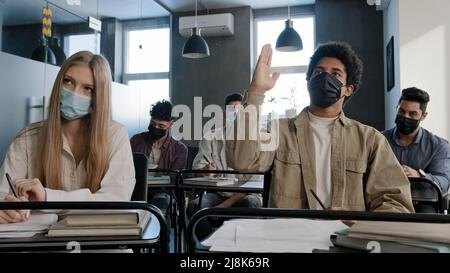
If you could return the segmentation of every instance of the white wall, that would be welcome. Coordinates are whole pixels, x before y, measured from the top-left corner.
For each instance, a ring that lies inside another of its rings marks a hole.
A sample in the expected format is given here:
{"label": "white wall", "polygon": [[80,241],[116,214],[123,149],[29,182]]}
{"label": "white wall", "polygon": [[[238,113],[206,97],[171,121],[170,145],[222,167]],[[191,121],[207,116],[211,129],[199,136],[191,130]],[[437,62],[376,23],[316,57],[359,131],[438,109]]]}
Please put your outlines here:
{"label": "white wall", "polygon": [[450,112],[447,107],[450,103],[450,96],[447,91],[450,86],[450,56],[448,52],[450,48],[450,17],[447,13],[450,9],[450,0],[392,0],[389,9],[384,12],[387,36],[389,32],[398,27],[399,35],[396,46],[400,53],[398,67],[400,74],[396,74],[400,81],[399,89],[395,89],[395,93],[386,93],[386,127],[391,128],[396,114],[387,110],[397,103],[400,90],[408,87],[415,86],[425,90],[430,94],[431,100],[428,108],[429,116],[421,125],[438,135],[447,139],[450,139]]}
{"label": "white wall", "polygon": [[42,97],[51,92],[43,92],[50,89],[59,68],[59,67],[48,65],[6,53],[0,51],[0,94],[1,98],[0,103],[0,161],[2,161],[7,148],[14,137],[24,126],[30,122],[37,121],[38,117],[42,118],[42,109],[32,109],[30,103],[33,101],[42,104]]}
{"label": "white wall", "polygon": [[400,37],[399,22],[398,13],[399,15],[399,2],[396,0],[391,0],[390,4],[387,10],[383,11],[384,31],[384,56],[386,56],[386,47],[390,40],[393,35],[394,39],[394,59],[395,67],[394,71],[395,79],[395,86],[387,93],[386,68],[386,64],[385,62],[384,69],[385,80],[384,84],[386,92],[385,93],[385,118],[386,120],[385,125],[386,129],[393,128],[396,114],[396,107],[401,93],[400,84],[400,52],[399,41]]}
{"label": "white wall", "polygon": [[2,49],[2,35],[3,21],[4,15],[3,17],[4,4],[5,0],[0,0],[0,52]]}

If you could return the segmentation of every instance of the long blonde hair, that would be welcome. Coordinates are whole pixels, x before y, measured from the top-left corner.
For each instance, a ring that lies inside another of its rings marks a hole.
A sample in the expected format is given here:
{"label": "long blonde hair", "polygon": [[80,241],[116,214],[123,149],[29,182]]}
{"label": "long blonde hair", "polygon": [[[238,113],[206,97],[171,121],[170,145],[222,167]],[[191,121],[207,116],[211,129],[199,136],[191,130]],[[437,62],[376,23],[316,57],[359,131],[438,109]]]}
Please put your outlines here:
{"label": "long blonde hair", "polygon": [[64,62],[58,74],[54,83],[50,99],[48,117],[43,123],[41,134],[41,157],[42,167],[40,179],[44,186],[54,189],[62,189],[61,178],[62,180],[62,161],[63,141],[62,120],[60,112],[60,96],[64,77],[68,69],[75,65],[88,65],[93,73],[94,81],[94,91],[92,95],[92,111],[88,117],[87,128],[87,143],[84,144],[86,148],[84,157],[87,176],[86,186],[94,193],[100,188],[100,183],[108,168],[111,148],[108,133],[111,121],[111,72],[108,61],[102,55],[95,55],[88,51],[82,51],[73,55]]}

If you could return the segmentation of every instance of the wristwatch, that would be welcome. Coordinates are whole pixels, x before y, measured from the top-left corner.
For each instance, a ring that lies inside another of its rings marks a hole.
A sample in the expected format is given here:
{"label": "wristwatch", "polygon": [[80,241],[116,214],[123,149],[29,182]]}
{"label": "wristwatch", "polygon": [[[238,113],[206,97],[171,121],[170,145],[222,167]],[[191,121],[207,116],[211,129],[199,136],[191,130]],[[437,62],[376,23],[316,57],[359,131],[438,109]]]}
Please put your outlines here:
{"label": "wristwatch", "polygon": [[418,171],[421,177],[424,178],[426,177],[426,174],[424,170],[420,169]]}

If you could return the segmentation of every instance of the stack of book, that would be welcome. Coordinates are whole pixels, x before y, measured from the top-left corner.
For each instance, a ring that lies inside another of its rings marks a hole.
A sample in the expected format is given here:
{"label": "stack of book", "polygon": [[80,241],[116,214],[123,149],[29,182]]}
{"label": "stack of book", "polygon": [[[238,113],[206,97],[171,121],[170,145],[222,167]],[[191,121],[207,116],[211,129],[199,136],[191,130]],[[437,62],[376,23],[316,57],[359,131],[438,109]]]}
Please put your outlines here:
{"label": "stack of book", "polygon": [[318,250],[313,252],[368,252],[391,253],[450,253],[450,224],[411,223],[393,222],[357,221],[354,225],[344,232],[337,232],[337,234],[331,236],[332,247],[327,251]]}
{"label": "stack of book", "polygon": [[91,211],[75,212],[67,214],[64,218],[49,228],[47,236],[50,237],[62,237],[95,236],[140,236],[151,219],[151,215],[148,211],[132,210],[101,210],[99,211]]}
{"label": "stack of book", "polygon": [[203,177],[199,177],[184,179],[183,182],[186,185],[190,185],[209,186],[220,186],[231,185],[239,181],[235,178],[225,177],[217,177],[205,176]]}
{"label": "stack of book", "polygon": [[148,175],[147,178],[147,184],[152,185],[163,185],[170,184],[171,182],[170,176],[164,175],[159,176],[155,175]]}

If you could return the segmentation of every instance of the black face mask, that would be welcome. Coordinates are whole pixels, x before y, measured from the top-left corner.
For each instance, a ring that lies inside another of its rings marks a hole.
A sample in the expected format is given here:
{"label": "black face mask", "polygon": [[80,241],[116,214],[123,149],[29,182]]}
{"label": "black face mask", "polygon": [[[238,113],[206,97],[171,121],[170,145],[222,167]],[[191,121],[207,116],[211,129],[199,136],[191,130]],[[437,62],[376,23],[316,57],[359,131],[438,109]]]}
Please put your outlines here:
{"label": "black face mask", "polygon": [[408,135],[412,133],[418,128],[420,121],[418,120],[407,118],[403,116],[397,114],[395,122],[397,126],[398,131],[402,134],[404,135]]}
{"label": "black face mask", "polygon": [[323,108],[327,108],[337,102],[341,97],[341,89],[344,85],[334,76],[328,73],[324,72],[311,79],[308,85],[308,89],[310,96],[311,101],[313,105]]}
{"label": "black face mask", "polygon": [[151,125],[150,124],[148,128],[151,138],[154,140],[158,140],[165,136],[167,131],[168,130],[157,128]]}

